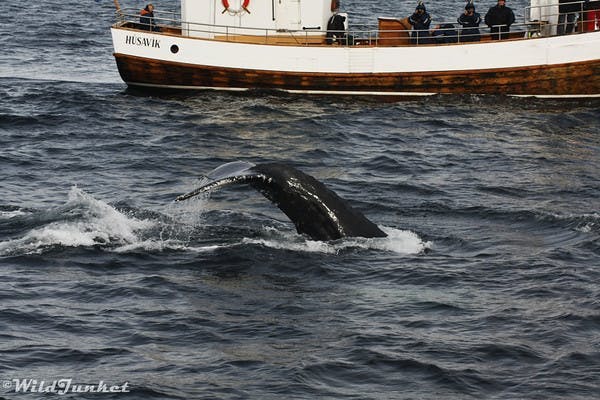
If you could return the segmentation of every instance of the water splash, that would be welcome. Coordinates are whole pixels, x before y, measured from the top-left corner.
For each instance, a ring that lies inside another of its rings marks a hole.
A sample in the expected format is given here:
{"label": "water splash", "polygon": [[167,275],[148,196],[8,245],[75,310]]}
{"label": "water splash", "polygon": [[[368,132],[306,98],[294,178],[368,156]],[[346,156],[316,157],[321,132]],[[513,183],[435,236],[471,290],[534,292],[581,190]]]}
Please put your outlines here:
{"label": "water splash", "polygon": [[245,244],[257,244],[272,248],[314,253],[337,254],[344,250],[349,249],[356,248],[368,250],[382,250],[404,255],[419,254],[432,247],[432,243],[427,241],[423,241],[416,233],[409,231],[386,227],[379,227],[389,236],[384,238],[362,238],[358,237],[348,238],[331,242],[305,240],[300,236],[292,232],[284,233],[281,232],[275,233],[273,228],[266,228],[267,231],[271,232],[271,238],[262,238],[258,239],[244,238],[242,242]]}
{"label": "water splash", "polygon": [[22,216],[27,214],[24,210],[18,209],[14,209],[16,210],[4,211],[0,210],[0,220],[7,220],[15,217]]}
{"label": "water splash", "polygon": [[204,253],[227,247],[251,244],[256,244],[271,248],[313,253],[336,254],[348,249],[382,250],[400,254],[418,254],[431,247],[431,243],[424,241],[415,233],[398,229],[381,227],[389,236],[385,238],[350,238],[329,242],[308,240],[290,230],[283,230],[273,227],[263,227],[259,238],[243,238],[233,243],[219,243],[195,244],[194,242],[203,237],[206,226],[203,213],[207,208],[208,196],[199,196],[182,203],[173,203],[166,206],[162,213],[127,212],[121,211],[101,200],[95,198],[77,187],[73,187],[69,192],[67,202],[62,206],[55,209],[38,212],[26,213],[19,210],[2,213],[3,219],[16,218],[27,219],[27,225],[34,226],[21,237],[0,242],[0,256],[20,254],[42,253],[55,246],[70,247],[88,247],[95,246],[108,251],[123,253],[140,251],[149,252],[160,252],[168,250]]}
{"label": "water splash", "polygon": [[[41,253],[49,247],[54,246],[74,247],[99,245],[104,246],[110,246],[134,243],[140,241],[140,233],[153,227],[156,222],[149,220],[142,220],[125,215],[103,201],[94,198],[77,187],[72,187],[69,193],[67,203],[58,209],[46,213],[56,213],[55,221],[41,222],[45,225],[29,230],[23,237],[6,241],[0,243],[0,255],[5,255],[17,253]],[[29,218],[44,220],[34,213]]]}
{"label": "water splash", "polygon": [[58,208],[28,213],[20,209],[2,211],[0,218],[10,224],[12,218],[21,218],[20,222],[15,220],[14,225],[26,220],[26,225],[34,227],[21,237],[0,242],[0,256],[23,254],[40,254],[55,246],[70,247],[85,247],[96,246],[108,251],[123,253],[140,251],[149,252],[175,251],[210,252],[222,247],[220,243],[201,246],[191,244],[197,236],[201,236],[204,223],[203,212],[206,208],[206,196],[200,196],[183,203],[173,203],[166,206],[162,213],[148,212],[143,210],[121,211],[105,202],[97,199],[77,187],[73,187],[68,194],[67,202]]}

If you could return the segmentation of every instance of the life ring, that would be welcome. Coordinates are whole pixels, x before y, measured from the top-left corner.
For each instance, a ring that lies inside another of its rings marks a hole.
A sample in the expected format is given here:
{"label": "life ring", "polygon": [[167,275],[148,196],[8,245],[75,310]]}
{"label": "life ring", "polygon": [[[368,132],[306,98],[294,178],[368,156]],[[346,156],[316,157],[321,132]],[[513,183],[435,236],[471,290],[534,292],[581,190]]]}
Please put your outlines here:
{"label": "life ring", "polygon": [[230,9],[229,0],[222,0],[222,4],[224,7],[222,14],[229,11],[229,12],[234,14],[238,14],[243,10],[249,14],[250,14],[250,10],[249,12],[248,7],[249,6],[250,0],[244,0],[242,4],[240,9],[236,10],[232,10]]}

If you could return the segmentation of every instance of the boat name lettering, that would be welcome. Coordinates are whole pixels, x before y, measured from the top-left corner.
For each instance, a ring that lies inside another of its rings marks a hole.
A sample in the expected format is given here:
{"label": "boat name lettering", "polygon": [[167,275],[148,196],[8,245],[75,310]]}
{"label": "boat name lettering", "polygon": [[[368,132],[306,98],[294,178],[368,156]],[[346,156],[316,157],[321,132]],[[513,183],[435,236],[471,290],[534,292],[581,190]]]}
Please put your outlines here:
{"label": "boat name lettering", "polygon": [[125,43],[134,45],[141,46],[156,48],[160,48],[160,41],[156,39],[147,38],[143,37],[128,35],[127,35],[125,39]]}

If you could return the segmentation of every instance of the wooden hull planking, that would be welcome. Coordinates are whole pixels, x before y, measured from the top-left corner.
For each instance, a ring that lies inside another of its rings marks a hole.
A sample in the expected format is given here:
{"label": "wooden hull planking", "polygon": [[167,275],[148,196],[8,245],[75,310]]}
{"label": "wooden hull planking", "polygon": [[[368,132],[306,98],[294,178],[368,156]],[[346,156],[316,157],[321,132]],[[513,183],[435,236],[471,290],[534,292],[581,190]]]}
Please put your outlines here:
{"label": "wooden hull planking", "polygon": [[218,67],[181,63],[115,53],[116,62],[122,79],[129,85],[185,89],[217,89],[230,90],[267,89],[320,94],[410,95],[445,94],[495,94],[552,97],[591,97],[600,96],[600,60],[587,61],[565,64],[478,70],[420,72],[374,73],[327,73],[274,71]]}

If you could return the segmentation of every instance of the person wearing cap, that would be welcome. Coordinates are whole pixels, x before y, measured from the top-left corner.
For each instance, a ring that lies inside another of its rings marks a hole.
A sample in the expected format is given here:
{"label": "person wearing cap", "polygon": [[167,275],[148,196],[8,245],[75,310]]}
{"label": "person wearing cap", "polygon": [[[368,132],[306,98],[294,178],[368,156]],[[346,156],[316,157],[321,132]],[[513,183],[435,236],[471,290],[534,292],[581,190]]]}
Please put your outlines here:
{"label": "person wearing cap", "polygon": [[429,32],[429,28],[431,21],[431,16],[427,13],[425,5],[420,1],[416,8],[414,13],[408,18],[409,23],[413,26],[413,32],[411,35],[411,43],[422,44],[430,43]]}
{"label": "person wearing cap", "polygon": [[496,40],[507,39],[509,36],[510,27],[515,21],[514,11],[505,5],[505,0],[498,0],[497,5],[490,8],[485,16],[485,23],[490,29],[492,39]]}
{"label": "person wearing cap", "polygon": [[460,42],[472,42],[480,40],[480,36],[479,25],[481,21],[480,14],[475,12],[475,7],[472,2],[468,2],[465,7],[465,11],[458,17],[457,21],[462,27],[460,34]]}

